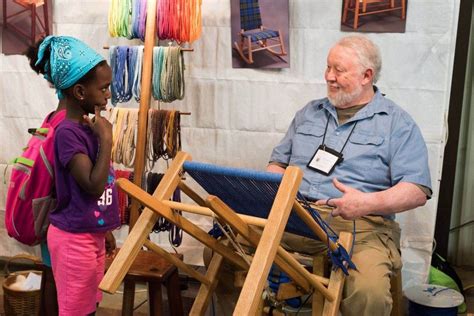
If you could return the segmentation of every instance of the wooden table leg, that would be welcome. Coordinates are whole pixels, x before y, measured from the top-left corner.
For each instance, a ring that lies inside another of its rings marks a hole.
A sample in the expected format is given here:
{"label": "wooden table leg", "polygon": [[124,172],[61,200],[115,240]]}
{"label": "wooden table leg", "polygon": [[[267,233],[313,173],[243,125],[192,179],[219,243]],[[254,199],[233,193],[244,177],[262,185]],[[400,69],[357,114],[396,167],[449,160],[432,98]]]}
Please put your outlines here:
{"label": "wooden table leg", "polygon": [[150,315],[152,315],[157,316],[162,315],[162,299],[161,282],[148,281],[148,291],[149,309]]}
{"label": "wooden table leg", "polygon": [[122,316],[132,316],[133,314],[134,305],[135,287],[135,282],[130,280],[125,279],[124,282],[124,289],[122,307]]}
{"label": "wooden table leg", "polygon": [[180,287],[180,283],[179,278],[178,269],[176,269],[168,278],[165,283],[167,290],[168,299],[170,311],[171,316],[183,316],[183,307]]}

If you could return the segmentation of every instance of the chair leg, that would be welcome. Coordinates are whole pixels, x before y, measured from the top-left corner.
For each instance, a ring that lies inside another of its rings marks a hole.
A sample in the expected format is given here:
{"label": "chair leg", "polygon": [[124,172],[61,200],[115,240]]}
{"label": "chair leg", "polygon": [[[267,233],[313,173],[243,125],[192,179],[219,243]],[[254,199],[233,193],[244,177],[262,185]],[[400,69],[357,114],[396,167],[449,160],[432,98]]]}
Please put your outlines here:
{"label": "chair leg", "polygon": [[181,294],[180,290],[180,286],[178,270],[176,269],[170,276],[166,281],[166,285],[169,305],[170,313],[171,316],[183,316],[183,307]]}
{"label": "chair leg", "polygon": [[349,8],[349,4],[350,0],[344,0],[344,7],[343,12],[342,21],[344,24],[347,20],[347,17]]}
{"label": "chair leg", "polygon": [[149,311],[150,315],[155,315],[157,316],[162,315],[162,297],[161,282],[158,282],[148,281],[148,293]]}
{"label": "chair leg", "polygon": [[3,27],[6,28],[7,28],[7,9],[6,0],[3,0]]}
{"label": "chair leg", "polygon": [[31,41],[31,45],[33,45],[35,44],[36,32],[36,16],[37,18],[36,10],[36,6],[35,4],[31,4],[30,6],[31,14],[31,33],[30,37]]}
{"label": "chair leg", "polygon": [[133,314],[134,301],[135,289],[135,282],[130,280],[124,280],[124,291],[122,305],[122,316],[132,316]]}
{"label": "chair leg", "polygon": [[251,64],[252,63],[253,63],[252,45],[251,39],[250,35],[249,37],[247,37],[248,53],[248,58]]}
{"label": "chair leg", "polygon": [[354,18],[353,29],[357,29],[358,27],[359,11],[360,7],[359,2],[360,1],[356,0],[354,12]]}
{"label": "chair leg", "polygon": [[402,9],[401,18],[403,21],[406,17],[406,0],[401,0]]}
{"label": "chair leg", "polygon": [[281,51],[281,55],[287,55],[285,48],[285,47],[282,34],[280,31],[281,30],[278,30],[279,34],[280,43]]}
{"label": "chair leg", "polygon": [[46,36],[48,36],[50,34],[49,19],[49,13],[48,0],[44,0],[43,8],[45,28],[44,27],[45,35]]}

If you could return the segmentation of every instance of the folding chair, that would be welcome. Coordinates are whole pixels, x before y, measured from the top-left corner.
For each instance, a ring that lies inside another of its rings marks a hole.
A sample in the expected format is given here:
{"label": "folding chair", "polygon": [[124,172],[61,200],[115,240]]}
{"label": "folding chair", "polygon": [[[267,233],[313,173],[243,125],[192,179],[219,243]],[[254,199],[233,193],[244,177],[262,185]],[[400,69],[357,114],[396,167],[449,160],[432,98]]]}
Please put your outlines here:
{"label": "folding chair", "polygon": [[[283,38],[280,30],[274,30],[263,27],[258,0],[240,0],[240,13],[241,31],[239,32],[240,42],[234,42],[235,47],[241,57],[246,63],[251,64],[254,62],[253,57],[253,52],[265,50],[276,56],[283,56],[287,55],[285,50]],[[275,47],[279,47],[279,51],[274,50]]]}
{"label": "folding chair", "polygon": [[[318,297],[313,298],[313,315],[319,310],[325,315],[337,315],[341,298],[344,275],[342,269],[332,272],[329,279],[312,274],[308,271],[289,253],[279,245],[285,228],[290,232],[301,233],[305,236],[317,238],[326,243],[331,253],[342,254],[351,247],[352,237],[350,233],[342,233],[339,241],[333,240],[295,198],[302,178],[302,171],[296,167],[288,167],[283,176],[279,174],[242,169],[223,167],[193,162],[188,154],[180,151],[175,158],[152,196],[126,179],[117,180],[119,187],[146,207],[140,216],[108,270],[99,287],[104,291],[111,293],[115,292],[120,284],[142,246],[159,254],[195,279],[202,283],[190,313],[192,315],[203,315],[208,307],[209,300],[217,284],[217,276],[224,257],[239,269],[248,271],[233,315],[257,315],[262,309],[262,295],[272,263],[289,276],[293,282],[286,290],[285,298],[304,293],[312,293],[314,289],[324,296],[324,306],[315,306]],[[213,250],[215,253],[205,275],[200,274],[177,258],[147,239],[158,216],[162,216]],[[253,257],[243,256],[228,245],[232,240],[217,240],[176,211],[190,212],[210,216],[215,216],[222,225],[227,225],[256,249]],[[211,195],[203,198],[180,179],[185,171]],[[176,187],[197,204],[174,202],[169,200]],[[250,225],[264,226],[261,235]],[[342,260],[351,265],[350,258],[346,257]],[[289,216],[292,209],[298,216]],[[253,210],[248,209],[249,204],[253,205]]]}

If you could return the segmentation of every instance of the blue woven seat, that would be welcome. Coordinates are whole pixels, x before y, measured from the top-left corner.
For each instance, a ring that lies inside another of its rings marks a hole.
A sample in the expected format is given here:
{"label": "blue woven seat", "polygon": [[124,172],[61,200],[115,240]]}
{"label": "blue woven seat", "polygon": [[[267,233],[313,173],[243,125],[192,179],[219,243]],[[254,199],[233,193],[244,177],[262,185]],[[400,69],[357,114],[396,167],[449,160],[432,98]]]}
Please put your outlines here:
{"label": "blue woven seat", "polygon": [[[234,46],[244,61],[250,64],[253,63],[253,52],[265,50],[275,55],[282,56],[286,55],[286,52],[280,30],[275,30],[269,29],[263,26],[261,16],[259,4],[258,0],[240,0],[240,18],[241,30],[239,33],[240,43],[234,42]],[[272,50],[275,47],[279,47],[279,51]],[[267,42],[269,40],[273,41],[275,44]]]}
{"label": "blue woven seat", "polygon": [[258,32],[251,31],[245,32],[244,31],[243,36],[250,37],[252,42],[256,42],[256,41],[268,39],[276,37],[280,36],[278,35],[280,34],[276,31],[272,30],[266,30],[262,31],[256,31]]}

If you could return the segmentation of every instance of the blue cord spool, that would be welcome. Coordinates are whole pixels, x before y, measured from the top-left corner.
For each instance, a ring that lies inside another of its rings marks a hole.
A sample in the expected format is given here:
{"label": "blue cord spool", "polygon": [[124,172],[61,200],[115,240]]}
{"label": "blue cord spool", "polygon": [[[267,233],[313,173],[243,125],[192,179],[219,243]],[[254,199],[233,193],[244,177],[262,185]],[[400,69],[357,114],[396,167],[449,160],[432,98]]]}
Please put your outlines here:
{"label": "blue cord spool", "polygon": [[457,316],[457,307],[463,303],[464,299],[461,293],[457,292],[457,291],[443,286],[428,284],[424,284],[422,285],[417,285],[409,287],[405,291],[405,295],[409,300],[409,316]]}

